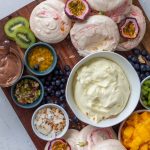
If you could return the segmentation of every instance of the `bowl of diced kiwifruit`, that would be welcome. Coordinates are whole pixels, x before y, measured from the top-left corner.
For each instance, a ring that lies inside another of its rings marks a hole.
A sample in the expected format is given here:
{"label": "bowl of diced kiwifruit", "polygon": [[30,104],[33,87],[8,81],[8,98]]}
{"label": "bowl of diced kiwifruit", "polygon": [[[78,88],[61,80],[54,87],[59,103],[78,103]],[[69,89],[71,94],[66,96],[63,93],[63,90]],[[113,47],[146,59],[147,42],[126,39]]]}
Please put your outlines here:
{"label": "bowl of diced kiwifruit", "polygon": [[146,77],[141,83],[141,96],[140,101],[143,107],[149,110],[150,110],[150,76]]}

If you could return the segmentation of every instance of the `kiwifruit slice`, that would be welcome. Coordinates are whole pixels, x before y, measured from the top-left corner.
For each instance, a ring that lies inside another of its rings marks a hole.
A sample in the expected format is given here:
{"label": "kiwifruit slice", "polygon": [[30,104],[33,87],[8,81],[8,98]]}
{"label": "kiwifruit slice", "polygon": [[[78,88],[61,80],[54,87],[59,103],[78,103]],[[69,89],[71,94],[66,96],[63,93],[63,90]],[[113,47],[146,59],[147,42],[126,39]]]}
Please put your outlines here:
{"label": "kiwifruit slice", "polygon": [[27,19],[23,17],[19,16],[20,17],[16,17],[11,19],[5,24],[4,29],[4,30],[6,34],[10,39],[14,40],[15,34],[14,36],[14,31],[18,29],[20,27],[24,27],[29,28],[29,23]]}
{"label": "kiwifruit slice", "polygon": [[36,40],[34,35],[30,29],[24,27],[20,27],[14,32],[15,38],[15,40],[18,45],[22,48],[26,49],[27,48],[34,43],[35,43]]}

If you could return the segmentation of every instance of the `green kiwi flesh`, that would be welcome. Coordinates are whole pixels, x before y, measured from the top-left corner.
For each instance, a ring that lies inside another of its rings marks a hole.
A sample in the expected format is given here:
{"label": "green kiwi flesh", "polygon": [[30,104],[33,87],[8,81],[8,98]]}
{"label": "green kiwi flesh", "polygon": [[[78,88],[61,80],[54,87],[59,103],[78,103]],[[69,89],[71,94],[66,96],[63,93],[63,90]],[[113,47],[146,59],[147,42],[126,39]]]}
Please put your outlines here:
{"label": "green kiwi flesh", "polygon": [[19,16],[20,17],[16,17],[11,19],[5,24],[4,29],[4,30],[6,34],[10,39],[14,40],[15,34],[14,35],[15,30],[16,30],[21,27],[24,27],[29,28],[29,22],[26,18]]}
{"label": "green kiwi flesh", "polygon": [[30,29],[24,27],[20,27],[14,32],[15,36],[15,40],[18,45],[22,48],[27,49],[28,47],[34,43],[35,43],[36,40],[34,35]]}

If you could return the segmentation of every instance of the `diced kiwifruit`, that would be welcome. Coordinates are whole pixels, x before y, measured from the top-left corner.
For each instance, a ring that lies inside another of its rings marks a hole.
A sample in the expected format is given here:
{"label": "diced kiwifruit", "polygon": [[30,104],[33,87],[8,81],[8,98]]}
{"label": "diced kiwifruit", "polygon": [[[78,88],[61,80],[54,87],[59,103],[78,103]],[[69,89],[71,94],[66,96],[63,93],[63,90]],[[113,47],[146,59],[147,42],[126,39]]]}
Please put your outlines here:
{"label": "diced kiwifruit", "polygon": [[27,48],[34,43],[35,43],[36,40],[34,35],[30,29],[23,27],[18,28],[14,33],[15,35],[15,40],[18,45],[22,48],[26,49]]}
{"label": "diced kiwifruit", "polygon": [[4,29],[4,30],[6,34],[10,39],[14,40],[15,35],[14,32],[14,31],[20,27],[24,27],[29,28],[29,23],[27,19],[23,17],[19,16],[20,17],[16,17],[11,19],[5,24]]}

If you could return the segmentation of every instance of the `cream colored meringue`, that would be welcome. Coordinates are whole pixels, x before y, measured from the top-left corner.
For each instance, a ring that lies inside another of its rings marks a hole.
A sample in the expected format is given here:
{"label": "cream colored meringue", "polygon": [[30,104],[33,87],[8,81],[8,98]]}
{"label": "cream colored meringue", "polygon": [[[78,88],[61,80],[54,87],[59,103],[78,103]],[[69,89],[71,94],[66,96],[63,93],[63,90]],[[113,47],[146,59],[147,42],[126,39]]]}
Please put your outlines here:
{"label": "cream colored meringue", "polygon": [[108,12],[106,11],[111,11],[119,7],[125,3],[125,1],[128,1],[126,0],[87,0],[87,1],[92,9],[99,11]]}
{"label": "cream colored meringue", "polygon": [[96,15],[89,17],[89,19],[83,22],[79,22],[75,23],[73,27],[70,32],[71,40],[74,46],[78,51],[81,56],[86,56],[92,53],[98,52],[101,51],[114,51],[118,44],[120,39],[120,37],[117,25],[112,19],[106,16],[100,15]]}
{"label": "cream colored meringue", "polygon": [[30,25],[31,29],[34,33],[36,37],[42,41],[50,43],[57,43],[65,39],[68,34],[70,31],[71,25],[71,21],[66,15],[64,11],[65,4],[63,1],[59,0],[49,0],[41,3],[33,9],[33,10],[30,17]]}

